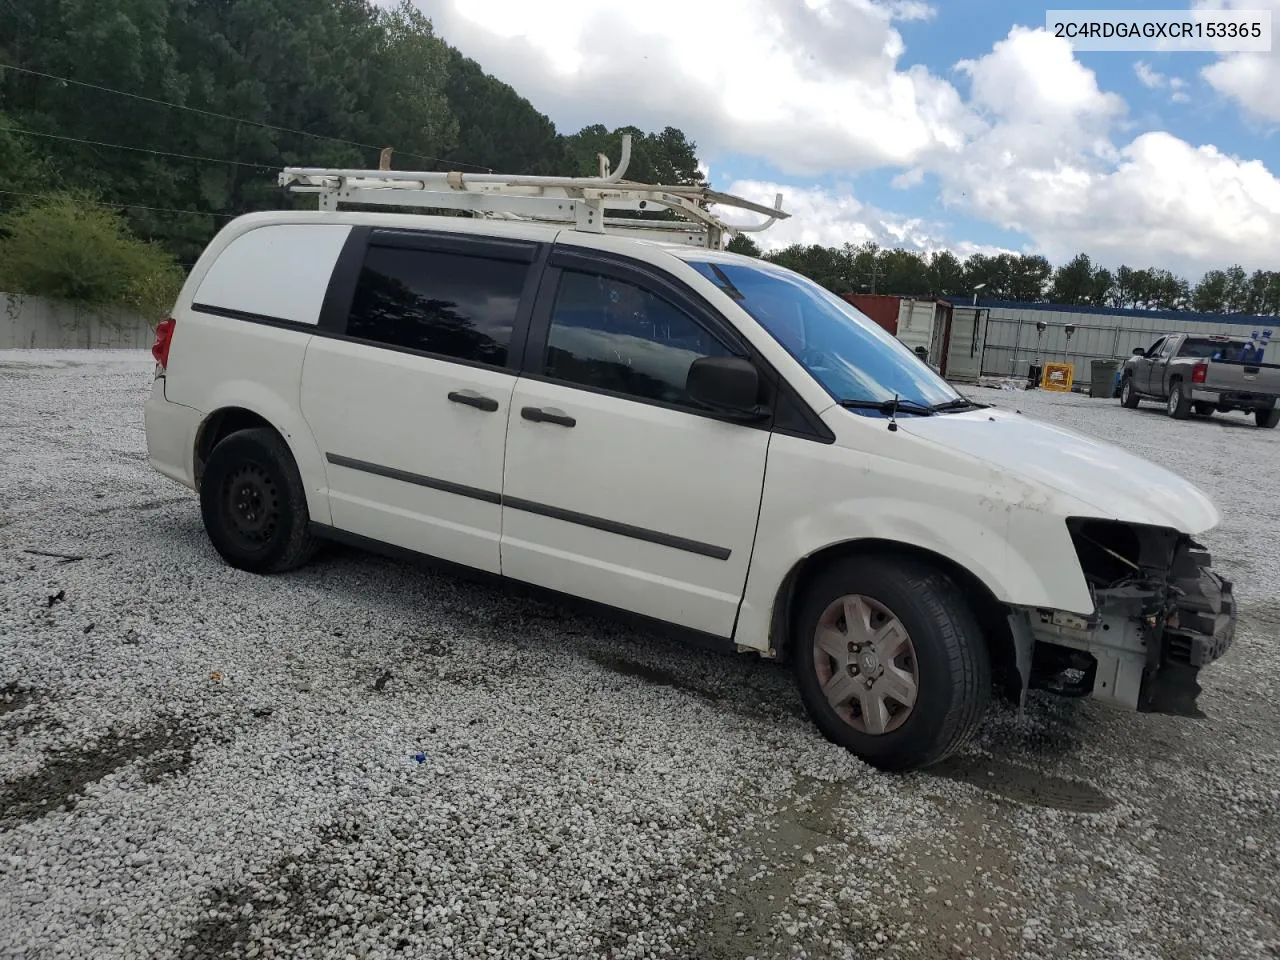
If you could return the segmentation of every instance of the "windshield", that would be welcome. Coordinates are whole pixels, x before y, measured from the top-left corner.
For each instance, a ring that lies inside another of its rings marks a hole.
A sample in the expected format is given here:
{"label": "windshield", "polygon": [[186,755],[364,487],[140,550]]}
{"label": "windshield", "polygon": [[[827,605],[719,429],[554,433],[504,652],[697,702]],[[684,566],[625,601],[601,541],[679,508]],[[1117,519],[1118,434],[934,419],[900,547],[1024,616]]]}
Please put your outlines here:
{"label": "windshield", "polygon": [[691,266],[722,289],[768,331],[837,401],[881,402],[898,400],[927,407],[961,400],[956,391],[900,341],[841,298],[816,283],[793,272],[762,263],[749,265],[729,262],[689,261]]}

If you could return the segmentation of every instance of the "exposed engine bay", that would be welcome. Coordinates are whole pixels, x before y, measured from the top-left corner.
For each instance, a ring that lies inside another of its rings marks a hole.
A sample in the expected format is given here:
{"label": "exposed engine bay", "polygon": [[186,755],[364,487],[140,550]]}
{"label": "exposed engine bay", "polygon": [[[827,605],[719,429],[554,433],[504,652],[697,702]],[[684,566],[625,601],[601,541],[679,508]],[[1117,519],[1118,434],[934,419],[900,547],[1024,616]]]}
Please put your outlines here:
{"label": "exposed engine bay", "polygon": [[1201,668],[1222,656],[1233,642],[1237,616],[1231,583],[1210,569],[1211,556],[1197,541],[1170,529],[1074,517],[1066,522],[1095,605],[1091,617],[1061,611],[1016,607],[1009,618],[1023,690],[1039,689],[1065,696],[1091,697],[1122,709],[1187,716],[1203,716],[1196,702],[1202,689],[1197,679]]}

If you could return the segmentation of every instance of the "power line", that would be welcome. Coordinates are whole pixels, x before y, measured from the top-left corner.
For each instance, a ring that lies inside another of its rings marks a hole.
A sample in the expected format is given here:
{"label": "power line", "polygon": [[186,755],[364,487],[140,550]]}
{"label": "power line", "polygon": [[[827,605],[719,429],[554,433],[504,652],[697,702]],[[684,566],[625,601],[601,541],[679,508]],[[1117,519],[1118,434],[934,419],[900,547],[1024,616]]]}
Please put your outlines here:
{"label": "power line", "polygon": [[47,138],[56,140],[143,153],[159,156],[203,162],[208,162],[267,170],[280,170],[280,164],[264,164],[219,158],[214,158],[163,151],[54,134],[31,131],[16,127],[3,127],[6,131],[23,135]]}
{"label": "power line", "polygon": [[[171,208],[120,202],[95,201],[73,197],[74,202],[83,205],[90,205],[111,208],[124,208],[198,216],[205,216],[224,219],[235,219],[239,214],[229,214],[208,212],[185,209]],[[0,194],[37,199],[58,199],[57,195],[51,194],[43,194],[5,190],[0,190]]]}
{"label": "power line", "polygon": [[[11,64],[0,63],[0,68],[134,99],[149,103],[187,111],[205,116],[316,139],[378,151],[383,149],[374,145],[248,119],[150,97],[100,85],[38,71]],[[404,156],[440,163],[446,163],[492,173],[492,168],[458,161],[450,161],[442,158],[408,152],[395,151]]]}

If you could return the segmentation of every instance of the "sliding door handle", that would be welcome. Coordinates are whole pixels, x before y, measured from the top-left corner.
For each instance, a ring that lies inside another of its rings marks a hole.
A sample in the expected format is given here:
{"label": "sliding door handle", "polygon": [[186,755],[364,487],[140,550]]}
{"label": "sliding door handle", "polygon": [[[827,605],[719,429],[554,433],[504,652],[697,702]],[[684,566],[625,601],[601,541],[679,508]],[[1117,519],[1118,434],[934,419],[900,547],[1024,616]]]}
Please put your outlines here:
{"label": "sliding door handle", "polygon": [[521,415],[524,419],[534,422],[550,423],[568,427],[576,426],[576,419],[567,415],[562,411],[554,408],[545,409],[527,406],[522,408]]}
{"label": "sliding door handle", "polygon": [[453,402],[470,406],[488,412],[498,411],[499,405],[497,400],[482,395],[472,390],[463,391],[453,391],[448,394],[448,399]]}

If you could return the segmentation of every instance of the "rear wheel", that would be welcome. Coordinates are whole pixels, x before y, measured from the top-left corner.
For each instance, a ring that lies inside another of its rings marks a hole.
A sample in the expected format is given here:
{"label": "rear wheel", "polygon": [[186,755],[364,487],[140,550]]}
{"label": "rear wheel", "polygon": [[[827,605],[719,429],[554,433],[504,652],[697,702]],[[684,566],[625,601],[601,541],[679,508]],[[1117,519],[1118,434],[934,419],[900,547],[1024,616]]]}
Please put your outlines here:
{"label": "rear wheel", "polygon": [[1258,427],[1267,428],[1275,428],[1280,422],[1280,408],[1272,408],[1265,410],[1258,410],[1254,411],[1255,421]]}
{"label": "rear wheel", "polygon": [[793,642],[798,687],[808,713],[824,736],[878,767],[890,770],[910,770],[928,766],[950,756],[970,739],[985,714],[991,691],[990,663],[984,639],[974,615],[954,581],[933,568],[909,559],[851,558],[832,565],[812,582],[802,599]]}
{"label": "rear wheel", "polygon": [[1123,406],[1130,409],[1136,408],[1139,404],[1139,398],[1134,388],[1131,376],[1126,376],[1122,381],[1120,391],[1120,397]]}
{"label": "rear wheel", "polygon": [[201,480],[200,493],[202,515],[207,534],[218,553],[233,567],[257,573],[281,573],[304,565],[315,552],[315,542],[310,532],[305,492],[292,456],[283,439],[271,428],[254,428],[234,432],[218,443],[208,457]]}
{"label": "rear wheel", "polygon": [[1191,407],[1191,400],[1188,392],[1180,380],[1174,380],[1170,385],[1170,391],[1167,403],[1167,411],[1170,416],[1176,419],[1185,419],[1189,416]]}
{"label": "rear wheel", "polygon": [[1213,414],[1216,408],[1213,403],[1203,402],[1195,402],[1193,405],[1194,412],[1200,416],[1209,416]]}

